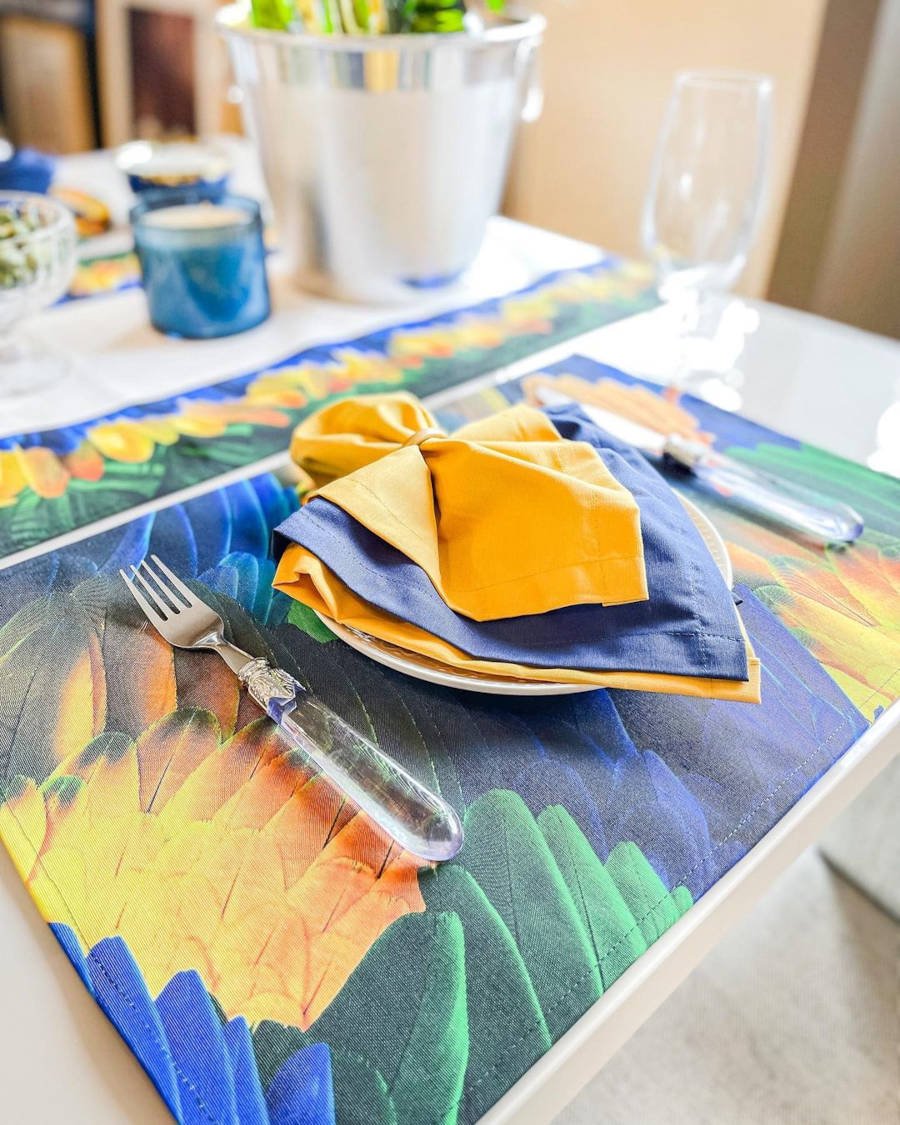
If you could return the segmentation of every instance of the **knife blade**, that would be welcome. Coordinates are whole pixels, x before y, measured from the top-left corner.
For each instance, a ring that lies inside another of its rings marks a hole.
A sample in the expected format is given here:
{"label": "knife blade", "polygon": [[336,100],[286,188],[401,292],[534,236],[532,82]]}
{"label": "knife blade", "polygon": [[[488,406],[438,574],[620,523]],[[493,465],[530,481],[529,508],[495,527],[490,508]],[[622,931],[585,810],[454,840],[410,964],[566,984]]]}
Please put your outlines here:
{"label": "knife blade", "polygon": [[678,434],[665,434],[598,406],[581,403],[550,388],[540,386],[536,393],[542,405],[575,405],[597,425],[613,436],[633,446],[646,456],[676,465],[721,500],[755,515],[778,521],[797,531],[828,543],[853,543],[864,531],[863,517],[848,505],[772,473],[747,465]]}

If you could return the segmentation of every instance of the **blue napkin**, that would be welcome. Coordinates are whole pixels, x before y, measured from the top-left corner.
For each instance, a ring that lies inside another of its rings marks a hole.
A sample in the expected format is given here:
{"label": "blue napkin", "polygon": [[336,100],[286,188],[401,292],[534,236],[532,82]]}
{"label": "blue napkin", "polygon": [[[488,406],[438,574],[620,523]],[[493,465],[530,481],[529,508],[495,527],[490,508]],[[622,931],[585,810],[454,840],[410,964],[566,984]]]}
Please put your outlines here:
{"label": "blue napkin", "polygon": [[577,406],[566,404],[545,409],[563,438],[589,442],[615,476],[639,502],[649,600],[613,606],[579,605],[539,614],[476,622],[448,608],[422,569],[329,501],[315,498],[277,527],[273,545],[279,554],[289,540],[300,544],[316,555],[345,584],[364,600],[449,642],[475,658],[545,667],[577,668],[594,671],[635,671],[747,681],[747,654],[732,596],[707,548],[674,492],[642,455],[593,423]]}
{"label": "blue napkin", "polygon": [[25,191],[41,194],[47,193],[54,172],[55,162],[53,158],[34,149],[22,148],[16,150],[8,160],[0,160],[0,188],[7,190]]}

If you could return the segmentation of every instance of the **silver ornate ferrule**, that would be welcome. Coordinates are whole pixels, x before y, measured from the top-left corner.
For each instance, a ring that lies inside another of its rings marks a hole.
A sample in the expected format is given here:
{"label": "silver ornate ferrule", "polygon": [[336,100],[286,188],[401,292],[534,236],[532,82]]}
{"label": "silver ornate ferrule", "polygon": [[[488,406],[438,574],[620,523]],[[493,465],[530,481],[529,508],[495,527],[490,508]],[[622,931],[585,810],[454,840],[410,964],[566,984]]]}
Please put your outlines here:
{"label": "silver ornate ferrule", "polygon": [[288,706],[296,703],[298,695],[303,689],[290,675],[281,669],[272,667],[264,658],[256,658],[245,665],[238,674],[240,679],[254,701],[277,721],[279,714]]}
{"label": "silver ornate ferrule", "polygon": [[667,438],[664,448],[664,453],[667,458],[684,468],[691,469],[705,457],[709,456],[711,452],[708,446],[703,443],[691,440],[676,434],[672,434]]}

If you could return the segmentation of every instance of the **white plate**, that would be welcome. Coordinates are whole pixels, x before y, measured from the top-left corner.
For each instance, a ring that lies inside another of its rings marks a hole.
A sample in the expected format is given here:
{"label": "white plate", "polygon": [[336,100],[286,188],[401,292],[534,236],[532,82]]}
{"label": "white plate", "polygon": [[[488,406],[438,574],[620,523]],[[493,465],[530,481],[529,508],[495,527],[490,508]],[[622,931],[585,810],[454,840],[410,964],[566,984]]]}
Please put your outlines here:
{"label": "white plate", "polygon": [[[515,680],[473,672],[465,673],[338,623],[321,614],[316,615],[337,637],[362,654],[391,669],[421,680],[456,689],[481,693],[517,696],[553,696],[597,690],[594,685]],[[709,550],[729,589],[733,586],[733,570],[724,541],[710,520],[690,501],[679,495],[681,501]]]}

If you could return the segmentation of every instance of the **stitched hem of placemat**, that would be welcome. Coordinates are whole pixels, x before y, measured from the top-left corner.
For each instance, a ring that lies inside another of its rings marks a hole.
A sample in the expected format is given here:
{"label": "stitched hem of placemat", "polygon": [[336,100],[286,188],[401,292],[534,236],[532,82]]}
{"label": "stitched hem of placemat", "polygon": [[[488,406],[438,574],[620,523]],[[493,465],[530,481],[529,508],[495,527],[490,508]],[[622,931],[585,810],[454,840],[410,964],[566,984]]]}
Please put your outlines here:
{"label": "stitched hem of placemat", "polygon": [[[152,1025],[144,1023],[144,1030],[149,1032],[154,1042],[163,1054],[169,1058],[180,1083],[190,1092],[197,1108],[212,1125],[219,1125],[200,1095],[197,1088],[178,1066],[171,1051],[153,1031]],[[134,1013],[138,1012],[137,1007],[99,959],[90,950],[84,955],[101,973],[116,993]],[[164,1096],[147,1068],[143,1067],[164,1101],[168,1106],[168,1099]],[[95,1001],[122,1037],[124,1037],[115,1022],[106,1012],[102,1005],[95,999]],[[75,928],[83,939],[80,929],[76,924]]]}
{"label": "stitched hem of placemat", "polygon": [[[81,927],[74,917],[58,884],[47,872],[43,864],[37,859],[45,877],[57,893],[70,915],[67,923],[75,930],[86,949],[84,958],[98,969],[116,993],[134,1013],[140,1012],[130,994],[121,987],[89,946]],[[179,1081],[190,1093],[198,1109],[212,1125],[222,1125],[212,1114],[200,1095],[199,1090],[178,1065],[168,1045],[161,1041],[150,1023],[141,1019],[141,1025],[164,1056],[168,1058]],[[126,1043],[168,1107],[175,1111],[154,1077],[131,1046],[122,1030],[100,1001],[94,991],[90,990],[96,1004]],[[21,823],[13,813],[13,817],[21,829]],[[23,831],[23,837],[31,844],[27,834]],[[45,919],[48,925],[52,924]]]}
{"label": "stitched hem of placemat", "polygon": [[[708,860],[729,843],[745,824],[764,808],[767,803],[799,772],[817,756],[824,753],[835,740],[843,728],[838,725],[820,747],[784,775],[775,787],[741,818],[729,833],[704,853],[691,869],[672,880],[672,888],[683,884]],[[551,1014],[598,969],[603,965],[670,895],[672,891],[666,891],[620,938],[616,943],[594,962],[586,973],[580,975],[543,1014],[544,1019]],[[524,1032],[506,1047],[496,1058],[493,1065],[473,1083],[465,1088],[451,1108],[458,1108],[463,1099],[471,1094],[498,1070],[507,1056],[530,1035],[536,1026],[537,1022],[529,1023]],[[169,1059],[180,1082],[190,1091],[199,1110],[213,1125],[217,1124],[189,1078],[181,1071],[170,1050],[161,1042],[150,1024],[144,1023],[144,1029]],[[69,914],[69,921],[85,947],[87,941],[59,885],[49,874],[37,854],[37,849],[11,809],[12,817],[22,832],[23,837],[36,853],[35,860]],[[118,994],[134,1012],[138,1010],[127,992],[122,990],[89,947],[84,957],[97,966]],[[885,689],[900,672],[899,667],[863,701],[863,706]],[[95,995],[95,1001],[124,1040],[125,1036]],[[147,1067],[138,1059],[167,1106],[168,1101]],[[440,1125],[447,1118],[443,1116],[423,1125]]]}

